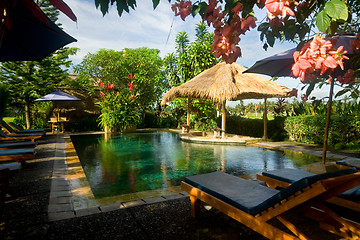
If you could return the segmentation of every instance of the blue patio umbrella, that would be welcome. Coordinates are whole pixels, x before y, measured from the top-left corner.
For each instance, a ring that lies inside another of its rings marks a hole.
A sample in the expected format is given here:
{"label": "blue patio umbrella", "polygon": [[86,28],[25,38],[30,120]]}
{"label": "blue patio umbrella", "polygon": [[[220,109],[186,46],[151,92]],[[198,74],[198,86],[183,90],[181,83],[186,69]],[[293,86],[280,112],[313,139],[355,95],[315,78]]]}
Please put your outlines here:
{"label": "blue patio umbrella", "polygon": [[[57,90],[52,93],[46,95],[42,97],[35,100],[36,102],[45,101],[59,102],[74,101],[78,101],[82,100],[78,98],[69,94],[63,92],[59,90]],[[58,110],[57,119],[59,122],[59,112]]]}
{"label": "blue patio umbrella", "polygon": [[6,17],[1,18],[0,33],[0,61],[40,61],[47,56],[56,50],[68,44],[77,40],[72,37],[59,28],[56,24],[51,21],[32,0],[23,0],[13,1],[5,1],[0,8],[1,11],[6,11]]}
{"label": "blue patio umbrella", "polygon": [[80,99],[76,97],[69,94],[63,92],[59,90],[57,90],[52,93],[46,95],[42,97],[35,100],[36,101],[80,101]]}

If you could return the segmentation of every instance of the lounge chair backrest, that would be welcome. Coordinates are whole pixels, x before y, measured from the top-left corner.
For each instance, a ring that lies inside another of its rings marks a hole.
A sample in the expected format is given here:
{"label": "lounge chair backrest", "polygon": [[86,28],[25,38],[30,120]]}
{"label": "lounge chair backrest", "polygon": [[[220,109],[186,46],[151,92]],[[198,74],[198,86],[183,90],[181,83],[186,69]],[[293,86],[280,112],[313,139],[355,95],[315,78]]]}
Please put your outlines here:
{"label": "lounge chair backrest", "polygon": [[357,172],[356,168],[349,168],[347,169],[343,169],[341,170],[324,173],[311,176],[305,177],[295,182],[288,187],[281,190],[279,193],[272,197],[273,199],[269,199],[269,203],[273,203],[274,201],[286,199],[291,196],[303,189],[313,184],[318,181],[323,180],[330,178],[338,177],[350,174],[355,173]]}
{"label": "lounge chair backrest", "polygon": [[11,128],[6,122],[2,121],[0,121],[0,125],[4,128],[11,133],[15,133],[14,129]]}
{"label": "lounge chair backrest", "polygon": [[15,122],[9,122],[9,125],[13,126],[15,128],[20,131],[23,130],[25,129],[23,127],[19,125],[14,123]]}

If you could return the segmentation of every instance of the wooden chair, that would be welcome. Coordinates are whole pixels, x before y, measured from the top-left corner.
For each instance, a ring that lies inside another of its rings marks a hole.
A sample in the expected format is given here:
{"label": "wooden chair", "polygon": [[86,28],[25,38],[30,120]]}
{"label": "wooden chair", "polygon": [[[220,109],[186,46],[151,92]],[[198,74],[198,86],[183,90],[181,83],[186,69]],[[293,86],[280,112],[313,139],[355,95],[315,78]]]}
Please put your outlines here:
{"label": "wooden chair", "polygon": [[38,131],[40,130],[32,131],[35,129],[25,130],[17,130],[15,129],[10,125],[4,121],[0,121],[0,125],[4,130],[7,134],[40,134],[44,136],[45,135],[45,131]]}
{"label": "wooden chair", "polygon": [[37,139],[41,138],[43,136],[40,134],[9,134],[9,135],[4,132],[0,129],[0,140],[9,141],[17,141],[30,140],[34,142]]}
{"label": "wooden chair", "polygon": [[[303,232],[296,227],[284,214],[291,211],[298,211],[321,222],[323,228],[331,232],[339,235],[345,238],[356,236],[360,236],[360,227],[358,223],[354,223],[348,220],[341,218],[322,204],[324,200],[331,198],[339,194],[360,184],[360,173],[351,167],[350,169],[340,170],[330,174],[322,174],[301,179],[287,188],[280,191],[261,185],[251,181],[220,172],[216,172],[188,177],[182,182],[181,187],[189,194],[191,203],[191,213],[194,217],[198,214],[200,205],[200,200],[205,202],[257,232],[270,239],[309,239]],[[274,218],[278,219],[290,232],[286,232],[268,222]]]}
{"label": "wooden chair", "polygon": [[[299,169],[283,168],[285,169],[281,169],[264,172],[260,174],[257,174],[257,179],[265,182],[268,187],[275,188],[286,188],[297,181],[305,177],[315,176],[316,175]],[[347,208],[360,212],[360,187],[356,187],[342,193],[338,196],[327,200],[327,202]]]}
{"label": "wooden chair", "polygon": [[23,127],[12,122],[9,122],[8,125],[9,125],[15,130],[20,132],[23,131],[26,133],[44,132],[50,132],[51,130],[50,128],[46,128],[34,129],[24,129]]}
{"label": "wooden chair", "polygon": [[356,169],[360,170],[360,159],[358,158],[346,158],[346,159],[339,161],[336,162],[337,167],[340,169],[352,167],[358,168]]}
{"label": "wooden chair", "polygon": [[33,148],[27,148],[25,149],[16,149],[0,150],[0,161],[14,161],[24,164],[25,160],[32,159],[35,157],[35,149]]}
{"label": "wooden chair", "polygon": [[35,142],[26,141],[24,142],[14,142],[0,143],[0,150],[15,149],[33,148],[37,147]]}

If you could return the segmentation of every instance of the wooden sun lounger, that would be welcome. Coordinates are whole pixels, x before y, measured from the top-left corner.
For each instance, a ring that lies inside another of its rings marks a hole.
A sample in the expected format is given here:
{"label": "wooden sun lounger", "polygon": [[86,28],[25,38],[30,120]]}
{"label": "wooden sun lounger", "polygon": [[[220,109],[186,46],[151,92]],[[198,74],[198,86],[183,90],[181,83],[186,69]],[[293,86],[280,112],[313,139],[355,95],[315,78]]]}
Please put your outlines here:
{"label": "wooden sun lounger", "polygon": [[37,139],[41,138],[43,136],[40,134],[13,134],[9,135],[5,133],[1,130],[0,131],[0,140],[7,141],[14,141],[31,140],[33,142]]}
{"label": "wooden sun lounger", "polygon": [[7,134],[41,134],[43,136],[45,135],[45,131],[43,130],[36,130],[36,131],[29,129],[31,130],[16,130],[7,123],[4,121],[0,121],[0,125],[4,130]]}
{"label": "wooden sun lounger", "polygon": [[[189,194],[191,203],[191,214],[195,217],[199,212],[200,204],[200,200],[216,208],[222,212],[257,232],[270,239],[310,239],[283,215],[290,211],[301,210],[302,213],[321,222],[321,226],[331,232],[346,238],[354,236],[360,236],[360,225],[340,217],[323,205],[323,201],[339,194],[360,184],[360,173],[353,168],[341,170],[328,174],[322,174],[301,179],[287,188],[280,191],[261,185],[251,181],[220,172],[216,172],[188,177],[182,182],[181,187]],[[291,232],[286,232],[267,222],[274,218],[278,219]]]}
{"label": "wooden sun lounger", "polygon": [[360,169],[360,159],[358,158],[346,158],[346,159],[339,161],[336,162],[337,167],[340,169],[351,167],[354,167],[358,169],[359,171]]}
{"label": "wooden sun lounger", "polygon": [[0,150],[15,149],[33,148],[37,147],[35,142],[26,141],[28,142],[12,142],[4,143],[0,143]]}
{"label": "wooden sun lounger", "polygon": [[26,133],[45,132],[43,131],[47,132],[50,132],[51,130],[51,128],[47,128],[33,129],[25,129],[22,127],[12,122],[9,122],[8,125],[9,125],[16,131],[22,132],[22,131]]}
{"label": "wooden sun lounger", "polygon": [[0,161],[15,161],[23,164],[26,161],[24,160],[33,159],[35,156],[35,150],[30,148],[26,148],[28,149],[14,149],[4,150],[0,150]]}
{"label": "wooden sun lounger", "polygon": [[[289,168],[285,168],[281,169],[264,172],[261,174],[257,174],[257,179],[266,183],[267,186],[273,188],[285,188],[289,187],[289,186],[302,178],[307,177],[314,176],[316,175],[302,170]],[[356,187],[345,192],[333,198],[327,200],[327,202],[340,206],[354,210],[360,212],[360,187]]]}

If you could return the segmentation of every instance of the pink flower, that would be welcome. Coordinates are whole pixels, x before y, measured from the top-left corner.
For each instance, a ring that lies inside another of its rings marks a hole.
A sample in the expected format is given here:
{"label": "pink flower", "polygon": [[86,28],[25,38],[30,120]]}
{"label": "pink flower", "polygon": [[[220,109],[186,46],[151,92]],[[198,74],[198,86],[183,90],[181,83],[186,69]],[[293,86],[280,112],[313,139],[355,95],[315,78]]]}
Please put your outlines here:
{"label": "pink flower", "polygon": [[104,97],[104,93],[100,93],[100,97],[103,98]]}
{"label": "pink flower", "polygon": [[132,98],[130,99],[133,99],[137,97],[133,94],[129,96]]}
{"label": "pink flower", "polygon": [[268,13],[268,18],[271,19],[276,17],[276,16],[280,15],[284,18],[288,15],[293,17],[296,15],[290,7],[290,2],[294,2],[295,1],[287,0],[266,0],[265,3]]}

